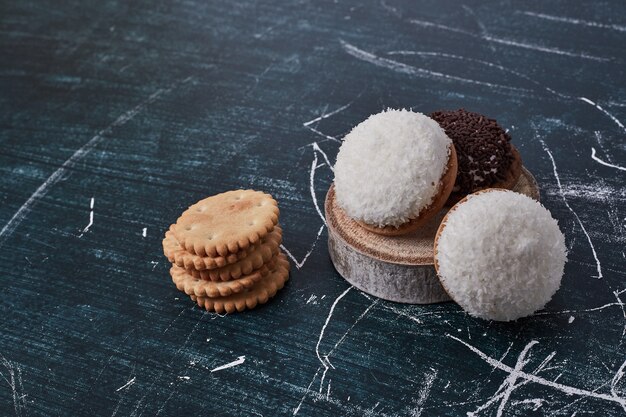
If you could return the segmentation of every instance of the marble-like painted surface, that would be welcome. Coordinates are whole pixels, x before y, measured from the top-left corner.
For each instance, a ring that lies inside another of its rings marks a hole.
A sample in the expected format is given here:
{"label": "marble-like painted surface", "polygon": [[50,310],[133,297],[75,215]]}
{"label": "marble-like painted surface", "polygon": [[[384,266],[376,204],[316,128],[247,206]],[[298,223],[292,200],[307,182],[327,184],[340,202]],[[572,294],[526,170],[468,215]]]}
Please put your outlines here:
{"label": "marble-like painted surface", "polygon": [[[522,416],[625,415],[626,405],[625,221],[626,173],[625,6],[623,2],[454,1],[296,1],[290,2],[114,1],[60,2],[27,0],[0,4],[0,334],[0,414],[23,416],[77,415],[366,416]],[[320,207],[332,177],[332,166],[343,135],[364,118],[387,107],[406,107],[421,111],[463,107],[494,117],[510,131],[527,167],[535,174],[542,190],[542,199],[565,231],[570,257],[561,289],[543,312],[513,324],[490,323],[468,317],[456,305],[408,306],[374,299],[349,286],[333,269],[327,253],[325,224]],[[200,311],[172,285],[160,242],[164,231],[184,207],[207,195],[238,187],[253,187],[271,192],[280,202],[286,251],[292,259],[291,281],[272,303],[251,312],[224,317]]]}

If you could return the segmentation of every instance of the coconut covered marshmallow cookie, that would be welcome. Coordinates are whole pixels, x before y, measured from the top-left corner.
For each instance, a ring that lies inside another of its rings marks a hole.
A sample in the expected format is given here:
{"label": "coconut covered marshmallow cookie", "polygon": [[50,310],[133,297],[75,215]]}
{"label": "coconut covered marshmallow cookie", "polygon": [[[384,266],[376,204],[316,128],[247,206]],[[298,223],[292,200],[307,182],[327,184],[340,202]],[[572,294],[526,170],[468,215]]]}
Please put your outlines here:
{"label": "coconut covered marshmallow cookie", "polygon": [[338,154],[334,170],[337,203],[347,214],[369,230],[386,235],[402,234],[413,230],[441,209],[451,192],[456,176],[456,154],[451,140],[436,122],[423,114],[405,110],[389,110],[373,115],[358,125],[346,136]]}
{"label": "coconut covered marshmallow cookie", "polygon": [[470,112],[464,109],[432,112],[429,116],[439,123],[453,142],[457,153],[459,167],[454,187],[448,201],[448,205],[453,205],[468,194],[487,188],[499,188],[512,189],[516,184],[520,176],[522,168],[521,158],[518,151],[511,143],[511,137],[496,121],[478,113]]}
{"label": "coconut covered marshmallow cookie", "polygon": [[502,189],[490,189],[470,195],[454,206],[442,221],[434,243],[435,266],[443,287],[453,300],[472,316],[490,320],[509,321],[530,315],[543,308],[559,288],[566,260],[566,249],[563,235],[549,211],[536,201],[524,195]]}

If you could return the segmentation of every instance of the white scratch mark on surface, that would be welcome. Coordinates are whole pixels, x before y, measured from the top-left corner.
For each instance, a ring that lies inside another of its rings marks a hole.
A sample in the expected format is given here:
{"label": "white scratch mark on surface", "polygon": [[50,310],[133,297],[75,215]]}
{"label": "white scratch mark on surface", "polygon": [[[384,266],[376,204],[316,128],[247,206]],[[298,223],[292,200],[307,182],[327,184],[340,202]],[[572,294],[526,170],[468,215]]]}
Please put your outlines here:
{"label": "white scratch mark on surface", "polygon": [[[578,397],[578,398],[570,402],[556,410],[554,412],[555,415],[559,414],[559,412],[569,407],[586,399],[585,397]],[[606,382],[605,382],[600,385],[599,385],[592,390],[592,392],[596,392],[608,385],[609,385],[611,381],[610,380]],[[577,415],[578,411],[576,411],[571,415],[573,416]],[[554,380],[556,381],[561,375],[560,375]]]}
{"label": "white scratch mark on surface", "polygon": [[557,16],[546,14],[527,11],[520,11],[520,13],[533,17],[539,18],[547,20],[579,25],[597,28],[608,29],[624,32],[626,32],[626,26],[615,24],[607,24],[598,22],[579,19],[567,17]]}
{"label": "white scratch mark on surface", "polygon": [[[575,395],[583,397],[593,398],[616,403],[623,407],[626,407],[626,399],[618,396],[614,393],[608,394],[604,394],[574,387],[548,380],[537,375],[528,373],[522,370],[515,369],[487,355],[480,350],[464,341],[450,334],[446,334],[446,336],[464,345],[492,367],[511,374],[515,374],[516,378],[520,378],[534,383],[560,391],[568,395]],[[618,371],[614,379],[618,382],[621,378]],[[620,369],[623,371],[624,364]]]}
{"label": "white scratch mark on surface", "polygon": [[[507,377],[499,387],[490,399],[485,403],[477,408],[475,411],[468,413],[468,416],[474,416],[478,413],[490,407],[505,396],[505,389],[509,387],[509,381]],[[546,368],[546,365],[553,359],[557,352],[553,352],[545,358],[534,371],[533,375],[543,370],[554,369],[553,367]],[[530,381],[524,380],[523,381],[514,383],[510,390],[512,390],[520,386],[526,385]],[[507,356],[513,345],[512,341],[511,343],[498,362],[502,362]],[[496,369],[497,368],[493,368],[489,375],[491,376]]]}
{"label": "white scratch mark on surface", "polygon": [[6,381],[10,388],[12,397],[15,414],[18,417],[26,416],[28,413],[26,406],[26,398],[27,396],[24,392],[23,383],[21,373],[21,368],[16,364],[9,361],[0,353],[0,359],[2,364],[8,373],[9,377],[7,378],[4,374],[0,372],[0,376]]}
{"label": "white scratch mark on surface", "polygon": [[[481,36],[488,36],[489,34],[486,27],[482,22],[482,21],[472,8],[466,5],[462,5],[462,7],[466,12],[472,16],[479,27]],[[492,43],[488,43],[488,46],[492,53],[495,58],[498,59],[498,53],[495,47]]]}
{"label": "white scratch mark on surface", "polygon": [[491,83],[487,82],[464,78],[416,67],[383,57],[380,57],[372,53],[363,50],[340,39],[341,44],[346,52],[356,58],[363,61],[404,74],[435,79],[444,79],[464,83],[479,85],[516,91],[530,91],[526,89]]}
{"label": "white scratch mark on surface", "polygon": [[[380,299],[377,299],[372,302],[346,331],[342,336],[335,344],[328,354],[324,356],[328,361],[328,357],[332,355],[332,354],[339,346],[344,341],[347,336],[351,331],[369,312],[373,308],[380,302]],[[363,295],[365,293],[360,293]]]}
{"label": "white scratch mark on surface", "polygon": [[[301,408],[304,401],[309,393],[311,393],[311,388],[322,368],[324,368],[320,382],[319,394],[322,393],[324,379],[326,374],[331,367],[335,369],[333,365],[330,363],[329,358],[344,340],[351,331],[380,300],[377,299],[372,302],[347,330],[328,353],[322,356],[319,352],[319,346],[323,337],[325,329],[329,322],[337,303],[354,287],[351,286],[339,296],[335,300],[332,305],[329,314],[320,334],[320,337],[316,346],[316,354],[322,366],[318,367],[298,405],[294,410],[293,415],[297,415]],[[325,295],[320,298],[324,299]],[[349,402],[350,397],[348,397]]]}
{"label": "white scratch mark on surface", "polygon": [[574,322],[575,318],[574,316],[570,316],[568,319],[568,323],[570,324]]}
{"label": "white scratch mark on surface", "polygon": [[332,380],[329,380],[328,383],[326,397],[327,401],[328,400],[330,399],[331,383]]}
{"label": "white scratch mark on surface", "polygon": [[260,82],[269,71],[278,63],[274,62],[271,62],[261,73],[257,74],[247,74],[250,76],[255,79],[254,85],[249,88],[244,95],[248,96],[257,88]]}
{"label": "white scratch mark on surface", "polygon": [[613,162],[610,154],[607,153],[603,145],[604,139],[600,131],[596,130],[594,133],[596,140],[601,149],[605,152],[607,159],[609,162]]}
{"label": "white scratch mark on surface", "polygon": [[[626,311],[624,303],[621,298],[620,296],[623,291],[624,290],[620,291],[615,290],[613,293],[617,301],[617,303],[620,307],[624,318],[626,321]],[[620,344],[621,346],[621,341],[624,337],[626,334],[626,325],[624,325],[622,335],[620,340]]]}
{"label": "white scratch mark on surface", "polygon": [[[96,384],[107,368],[112,362],[115,357],[120,354],[120,347],[123,346],[127,339],[135,332],[137,327],[140,324],[137,324],[133,329],[129,330],[123,338],[122,341],[115,346],[111,346],[113,351],[98,373],[86,392],[81,393],[82,396],[89,396],[92,392],[93,388]],[[81,406],[77,414],[80,415],[87,403],[84,401],[78,401]],[[76,400],[77,396],[80,392],[76,391],[70,401]],[[133,365],[133,369],[130,375],[133,376],[136,365]],[[118,411],[114,411],[115,414]]]}
{"label": "white scratch mark on surface", "polygon": [[134,377],[131,379],[123,385],[116,389],[115,391],[118,392],[129,387],[135,383],[136,379],[136,377]]}
{"label": "white scratch mark on surface", "polygon": [[418,396],[416,400],[413,405],[415,407],[410,413],[410,417],[420,417],[423,411],[423,406],[428,398],[430,394],[433,384],[437,376],[438,371],[434,369],[431,369],[431,373],[426,373],[424,380],[425,382],[423,388],[419,390]]}
{"label": "white scratch mark on surface", "polygon": [[624,131],[626,132],[626,129],[624,125],[617,118],[602,107],[596,103],[585,97],[579,97],[579,101],[580,100],[593,106],[597,109],[602,112],[610,118]]}
{"label": "white scratch mark on surface", "polygon": [[350,107],[353,103],[354,102],[350,102],[350,103],[340,107],[333,111],[328,113],[324,113],[320,116],[304,123],[303,122],[303,126],[307,127],[320,121],[327,118],[339,113],[344,110]]}
{"label": "white scratch mark on surface", "polygon": [[[336,369],[332,364],[329,359],[332,354],[345,339],[352,330],[369,312],[380,300],[378,299],[373,301],[344,333],[341,338],[337,341],[333,347],[324,357],[327,363],[332,369]],[[323,385],[328,368],[325,368],[320,381],[319,393],[322,393]]]}
{"label": "white scratch mark on surface", "polygon": [[567,310],[549,311],[539,312],[534,314],[534,316],[547,315],[557,315],[563,314],[578,313],[593,312],[602,310],[610,307],[617,306],[621,306],[622,304],[618,302],[613,302],[597,307],[579,310]]}
{"label": "white scratch mark on surface", "polygon": [[[318,117],[303,123],[303,127],[322,137],[326,140],[331,140],[336,142],[341,143],[341,140],[334,136],[329,135],[321,131],[316,128],[317,124],[322,120],[326,119],[343,111],[350,107],[354,101],[351,102],[336,109],[328,113],[326,113],[327,106],[319,117]],[[326,157],[328,165],[333,169],[330,163]],[[360,93],[357,98],[361,96]],[[321,152],[321,149],[317,149]]]}
{"label": "white scratch mark on surface", "polygon": [[315,248],[317,242],[319,238],[325,227],[323,224],[318,231],[316,238],[311,247],[304,257],[301,261],[297,261],[294,255],[282,244],[279,247],[286,253],[289,258],[293,260],[297,269],[301,269]]}
{"label": "white scratch mark on surface", "polygon": [[624,171],[626,171],[626,168],[617,165],[611,164],[602,160],[596,156],[596,151],[594,147],[590,148],[592,149],[591,157],[593,160],[605,166],[613,168]]}
{"label": "white scratch mark on surface", "polygon": [[467,62],[477,63],[488,67],[497,69],[503,72],[509,73],[534,84],[540,88],[562,99],[574,99],[574,97],[556,91],[555,90],[540,83],[536,80],[520,72],[493,62],[481,60],[469,57],[446,53],[439,52],[423,51],[402,50],[392,51],[387,54],[394,55],[409,56],[413,55],[420,56],[432,56],[441,58],[445,58]]}
{"label": "white scratch mark on surface", "polygon": [[315,301],[317,298],[317,296],[313,294],[312,294],[306,302],[306,304],[308,304]]}
{"label": "white scratch mark on surface", "polygon": [[243,356],[239,356],[236,360],[226,364],[219,366],[215,368],[210,371],[211,373],[234,367],[244,363],[245,361],[245,355]]}
{"label": "white scratch mark on surface", "polygon": [[315,173],[318,166],[318,152],[322,155],[330,169],[333,170],[333,166],[330,162],[328,157],[324,151],[319,146],[315,141],[312,145],[313,146],[314,156],[311,166],[310,173],[310,194],[318,215],[323,222],[311,247],[302,260],[298,261],[292,253],[282,244],[280,246],[283,251],[287,254],[287,256],[293,260],[297,269],[301,269],[313,251],[327,223],[325,218],[319,206],[317,199],[315,187]]}
{"label": "white scratch mark on surface", "polygon": [[315,176],[316,166],[318,161],[317,152],[314,153],[314,158],[312,162],[310,173],[310,193],[316,210],[321,220],[323,221],[324,225],[326,225],[326,220],[319,206],[316,195],[314,182],[315,180]]}
{"label": "white scratch mark on surface", "polygon": [[147,235],[147,229],[145,226],[142,230],[142,237],[144,237],[144,239]]}
{"label": "white scratch mark on surface", "polygon": [[122,403],[125,399],[126,396],[128,392],[127,388],[134,384],[136,379],[134,376],[136,368],[136,364],[134,364],[132,368],[131,372],[129,376],[133,376],[126,384],[116,390],[116,393],[123,389],[123,391],[120,395],[117,403],[111,415],[111,417],[115,417],[117,414]]}
{"label": "white scratch mark on surface", "polygon": [[329,168],[334,172],[334,167],[329,160],[329,159],[327,155],[320,147],[317,142],[314,142],[312,145],[314,151],[321,153]]}
{"label": "white scratch mark on surface", "polygon": [[386,304],[385,308],[389,310],[390,310],[398,315],[405,317],[419,324],[420,324],[424,323],[419,319],[408,313],[396,307],[391,306]]}
{"label": "white scratch mark on surface", "polygon": [[562,185],[558,174],[557,169],[554,158],[550,150],[546,144],[542,139],[539,139],[542,145],[544,150],[548,155],[551,161],[553,168],[553,173],[557,182],[559,192],[565,205],[572,214],[573,214],[581,228],[586,237],[592,251],[596,264],[597,274],[596,278],[601,279],[603,276],[600,262],[596,252],[595,248],[591,239],[585,227],[580,219],[578,215],[572,208],[569,204],[564,194]]}
{"label": "white scratch mark on surface", "polygon": [[537,342],[533,340],[526,345],[518,357],[514,370],[508,376],[503,383],[503,387],[505,386],[506,388],[503,393],[503,396],[498,408],[497,413],[497,417],[502,417],[506,405],[510,398],[511,394],[516,387],[516,382],[519,376],[519,372],[523,369],[522,368],[530,361],[525,359],[529,351]]}
{"label": "white scratch mark on surface", "polygon": [[411,19],[409,22],[418,26],[432,28],[432,27],[447,31],[461,34],[484,40],[489,42],[526,49],[547,53],[578,58],[582,58],[601,62],[610,61],[610,59],[587,54],[567,51],[556,48],[522,42],[510,39],[506,39],[487,35],[481,35],[465,30],[431,22],[417,19]]}
{"label": "white scratch mark on surface", "polygon": [[[424,323],[418,317],[433,316],[443,316],[453,314],[457,314],[466,315],[467,313],[460,309],[456,310],[446,310],[428,311],[415,315],[411,314],[410,312],[404,311],[400,308],[389,305],[383,305],[384,308],[393,312],[400,316],[405,317],[419,324]],[[449,324],[445,320],[444,323]]]}
{"label": "white scratch mark on surface", "polygon": [[379,401],[370,409],[365,410],[362,415],[364,417],[373,417],[376,415],[375,412],[381,402]]}
{"label": "white scratch mark on surface", "polygon": [[[179,385],[178,381],[189,381],[191,378],[188,376],[184,375],[182,376],[178,376],[176,382],[170,382],[169,385],[174,385],[170,392],[168,396],[165,400],[161,405],[154,416],[157,417],[162,413],[165,408],[167,404],[174,395],[178,389]],[[188,372],[193,369],[197,362],[196,360],[191,360],[184,370],[184,372]],[[144,414],[142,410],[142,412],[139,417]],[[203,315],[201,319],[205,316]]]}
{"label": "white scratch mark on surface", "polygon": [[80,238],[82,237],[84,233],[88,232],[90,228],[93,224],[94,216],[94,209],[95,199],[92,197],[90,200],[90,206],[89,221],[87,225],[82,231],[78,237]]}
{"label": "white scratch mark on surface", "polygon": [[[626,361],[624,361],[618,370],[615,374],[614,378],[611,381],[611,394],[616,397],[618,396],[616,389],[616,385],[620,382],[624,375],[626,366]],[[621,405],[624,411],[626,411],[626,404],[622,403]]]}
{"label": "white scratch mark on surface", "polygon": [[35,204],[48,193],[49,189],[61,180],[65,174],[70,174],[70,169],[78,162],[86,156],[115,128],[123,125],[135,117],[149,105],[156,101],[160,96],[171,91],[180,84],[190,81],[193,78],[189,77],[174,84],[168,88],[160,89],[155,92],[132,109],[122,114],[111,124],[99,132],[86,143],[72,154],[64,163],[45,180],[16,212],[0,231],[0,247],[3,245],[7,237],[18,227]]}
{"label": "white scratch mark on surface", "polygon": [[189,308],[185,307],[179,313],[168,325],[163,332],[163,334],[167,333],[167,332],[178,319],[178,318]]}
{"label": "white scratch mark on surface", "polygon": [[[191,338],[196,332],[198,327],[209,313],[204,311],[196,323],[188,333],[184,341],[176,351],[167,365],[168,368],[171,367],[172,363],[177,360],[181,351],[185,349]],[[161,370],[156,378],[153,379],[145,394],[136,402],[133,410],[129,417],[135,417],[148,395],[152,393],[153,388],[156,382],[159,381],[165,371]],[[157,416],[164,410],[166,405],[176,391],[178,386],[176,384],[168,396],[154,415]],[[143,409],[139,415],[139,416],[143,415],[145,408]],[[190,369],[189,365],[186,369]]]}
{"label": "white scratch mark on surface", "polygon": [[[330,365],[327,355],[324,360],[320,353],[319,348],[322,340],[324,336],[325,331],[331,319],[335,309],[340,300],[348,294],[353,287],[351,285],[343,292],[338,296],[332,304],[328,314],[325,322],[321,329],[315,349],[316,355],[324,369],[324,372],[320,383],[320,387],[322,386],[324,379],[325,374],[328,370]],[[321,393],[321,387],[320,391]]]}
{"label": "white scratch mark on surface", "polygon": [[526,404],[530,404],[533,406],[532,411],[537,411],[543,404],[545,400],[537,398],[532,398],[534,399],[527,399],[516,401],[511,404],[515,405]]}
{"label": "white scratch mark on surface", "polygon": [[306,126],[306,128],[320,136],[325,138],[325,139],[334,141],[340,143],[341,143],[341,141],[335,137],[333,136],[328,135],[322,132],[317,129],[310,126]]}
{"label": "white scratch mark on surface", "polygon": [[533,50],[548,53],[572,57],[581,58],[603,62],[610,61],[610,59],[591,55],[583,53],[578,53],[566,51],[557,48],[547,47],[539,45],[526,43],[492,36],[483,36],[482,38],[489,42],[507,45],[508,46],[513,46],[525,49]]}
{"label": "white scratch mark on surface", "polygon": [[419,26],[429,28],[436,28],[447,31],[451,32],[458,33],[474,37],[479,37],[479,36],[469,31],[444,25],[418,19],[410,19],[409,23]]}
{"label": "white scratch mark on surface", "polygon": [[307,387],[305,392],[296,408],[294,409],[293,416],[297,415],[300,410],[303,403],[307,395],[310,391],[312,385],[321,369],[322,368],[318,368],[312,379]]}
{"label": "white scratch mark on surface", "polygon": [[271,33],[274,29],[280,26],[284,25],[287,20],[285,19],[273,25],[268,27],[257,33],[253,34],[254,39],[261,39],[265,37],[265,35],[267,35]]}

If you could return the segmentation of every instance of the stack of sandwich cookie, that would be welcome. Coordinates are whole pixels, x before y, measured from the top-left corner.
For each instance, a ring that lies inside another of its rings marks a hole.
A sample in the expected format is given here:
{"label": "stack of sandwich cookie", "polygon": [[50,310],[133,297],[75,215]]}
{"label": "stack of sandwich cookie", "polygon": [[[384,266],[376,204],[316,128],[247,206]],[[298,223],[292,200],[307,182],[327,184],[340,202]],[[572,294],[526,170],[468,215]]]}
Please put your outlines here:
{"label": "stack of sandwich cookie", "polygon": [[289,276],[289,263],[279,248],[282,241],[282,228],[278,225],[279,211],[276,201],[268,194],[251,190],[235,190],[209,197],[189,207],[167,231],[163,243],[164,254],[173,265],[170,272],[173,281],[179,290],[190,296],[200,307],[219,313],[241,311],[266,302],[283,287]]}

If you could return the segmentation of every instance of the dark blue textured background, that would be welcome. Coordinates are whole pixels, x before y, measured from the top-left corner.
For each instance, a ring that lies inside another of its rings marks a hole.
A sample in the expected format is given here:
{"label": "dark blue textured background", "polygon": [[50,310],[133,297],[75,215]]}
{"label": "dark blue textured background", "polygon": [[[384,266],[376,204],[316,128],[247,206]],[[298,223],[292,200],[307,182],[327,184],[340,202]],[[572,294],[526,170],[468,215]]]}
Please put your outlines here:
{"label": "dark blue textured background", "polygon": [[[100,1],[53,2],[25,0],[0,2],[0,378],[0,416],[76,415],[363,416],[457,416],[476,411],[477,416],[626,415],[625,272],[626,86],[625,82],[626,6],[621,1],[553,2],[355,1],[224,2]],[[542,189],[542,201],[560,222],[570,253],[562,288],[543,312],[512,324],[490,323],[469,317],[455,305],[409,306],[374,300],[349,287],[334,270],[328,258],[324,223],[317,210],[333,177],[324,155],[333,163],[342,136],[360,121],[386,107],[409,107],[422,112],[463,107],[495,117],[507,129]],[[162,234],[186,206],[208,195],[239,187],[270,191],[280,202],[285,247],[293,257],[291,281],[272,302],[254,311],[223,317],[201,311],[173,287],[161,249]],[[244,363],[214,372],[210,371],[243,357]],[[83,233],[90,220],[90,199],[94,198],[93,224]]]}

